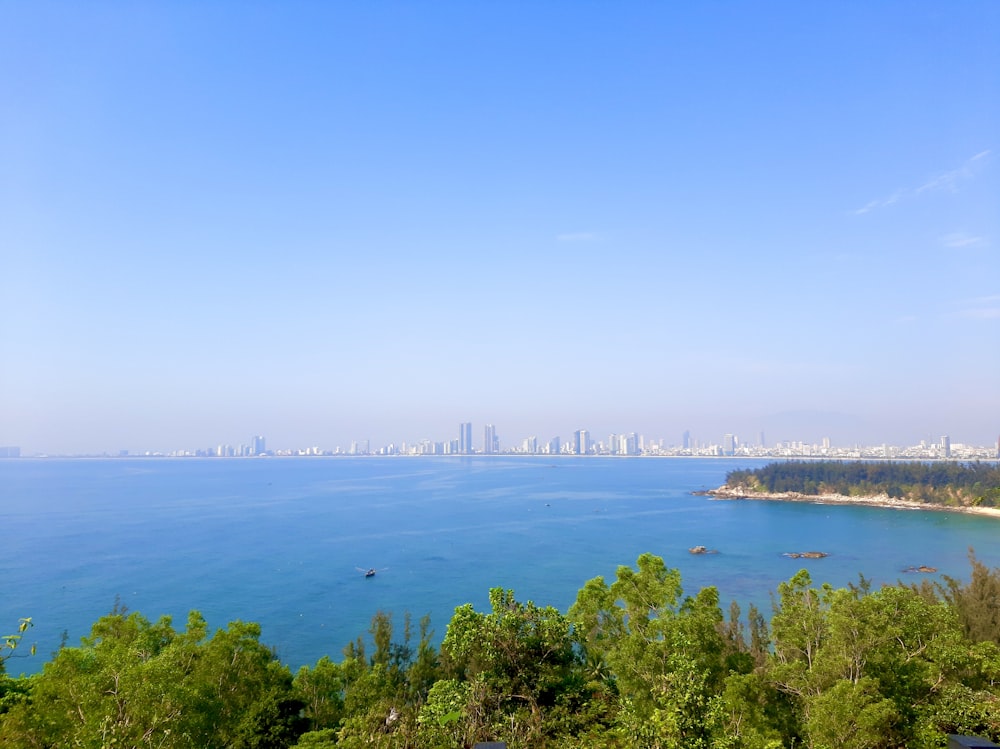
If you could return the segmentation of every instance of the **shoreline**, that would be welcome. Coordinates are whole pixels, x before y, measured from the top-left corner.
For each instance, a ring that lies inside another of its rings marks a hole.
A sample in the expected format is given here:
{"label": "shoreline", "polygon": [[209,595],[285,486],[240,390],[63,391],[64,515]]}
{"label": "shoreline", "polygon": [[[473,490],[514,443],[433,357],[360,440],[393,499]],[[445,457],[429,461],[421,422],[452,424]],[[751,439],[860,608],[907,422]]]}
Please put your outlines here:
{"label": "shoreline", "polygon": [[708,496],[712,499],[729,501],[742,500],[774,501],[834,505],[854,505],[903,510],[946,512],[984,516],[1000,519],[1000,508],[982,507],[962,507],[931,504],[891,498],[887,495],[864,496],[858,497],[834,494],[808,495],[796,492],[782,492],[772,493],[737,490],[722,486],[716,489],[695,493]]}

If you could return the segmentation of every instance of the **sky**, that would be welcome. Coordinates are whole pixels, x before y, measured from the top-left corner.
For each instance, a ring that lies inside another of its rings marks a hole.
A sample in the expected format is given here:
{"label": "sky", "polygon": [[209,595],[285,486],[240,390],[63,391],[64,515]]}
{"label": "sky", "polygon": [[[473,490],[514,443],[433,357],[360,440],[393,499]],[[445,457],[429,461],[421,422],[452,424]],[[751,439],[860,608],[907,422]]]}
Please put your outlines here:
{"label": "sky", "polygon": [[265,435],[271,448],[457,440],[459,422],[471,421],[476,445],[491,422],[505,447],[588,428],[595,438],[631,431],[675,445],[685,430],[704,443],[734,432],[743,439],[905,445],[949,435],[953,443],[992,445],[1000,432],[1000,10],[997,2],[447,2],[14,2],[0,0],[0,439],[28,454],[195,449]]}

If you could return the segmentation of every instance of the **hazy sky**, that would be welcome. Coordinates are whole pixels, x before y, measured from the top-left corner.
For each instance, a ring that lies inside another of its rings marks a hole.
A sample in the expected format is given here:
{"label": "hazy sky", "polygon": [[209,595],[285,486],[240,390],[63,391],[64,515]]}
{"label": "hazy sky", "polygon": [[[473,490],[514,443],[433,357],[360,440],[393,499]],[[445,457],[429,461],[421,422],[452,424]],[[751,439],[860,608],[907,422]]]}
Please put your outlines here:
{"label": "hazy sky", "polygon": [[996,2],[245,2],[43,2],[0,2],[0,439],[29,453],[195,448],[266,434],[270,448],[457,439],[459,422],[472,420],[475,444],[491,421],[505,446],[588,428],[595,436],[632,431],[677,443],[685,429],[703,441],[720,441],[725,431],[756,438],[908,443],[949,434],[954,442],[992,444],[1000,430],[1000,4]]}

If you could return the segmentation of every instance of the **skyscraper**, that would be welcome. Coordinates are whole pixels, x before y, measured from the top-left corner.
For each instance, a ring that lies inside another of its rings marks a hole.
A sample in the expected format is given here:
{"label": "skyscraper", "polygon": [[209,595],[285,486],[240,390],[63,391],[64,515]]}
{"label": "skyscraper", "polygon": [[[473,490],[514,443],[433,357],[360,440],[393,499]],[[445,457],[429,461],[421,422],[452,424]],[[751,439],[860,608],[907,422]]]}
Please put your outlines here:
{"label": "skyscraper", "polygon": [[495,430],[495,426],[491,424],[486,424],[484,431],[484,439],[483,454],[494,454],[498,452],[498,442]]}
{"label": "skyscraper", "polygon": [[264,455],[266,451],[265,439],[262,435],[253,436],[251,447],[251,455],[257,456]]}
{"label": "skyscraper", "polygon": [[725,456],[734,456],[737,442],[737,438],[732,434],[724,434],[722,451]]}
{"label": "skyscraper", "polygon": [[574,453],[577,455],[587,455],[589,448],[589,434],[587,430],[577,430],[574,434]]}
{"label": "skyscraper", "polygon": [[629,433],[626,438],[625,447],[625,454],[632,456],[639,455],[641,451],[639,444],[639,439],[636,433]]}
{"label": "skyscraper", "polygon": [[472,454],[472,426],[471,422],[467,422],[460,424],[459,449],[459,454]]}

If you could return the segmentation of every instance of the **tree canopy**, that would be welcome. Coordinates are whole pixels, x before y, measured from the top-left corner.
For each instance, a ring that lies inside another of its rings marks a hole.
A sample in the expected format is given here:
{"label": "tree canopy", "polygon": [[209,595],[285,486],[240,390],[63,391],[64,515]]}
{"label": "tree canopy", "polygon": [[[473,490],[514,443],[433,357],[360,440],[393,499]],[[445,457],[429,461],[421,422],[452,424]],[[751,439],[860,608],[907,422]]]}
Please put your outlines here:
{"label": "tree canopy", "polygon": [[734,601],[724,615],[714,587],[685,595],[679,573],[652,554],[641,554],[634,567],[619,566],[614,581],[588,580],[567,612],[517,599],[514,590],[493,588],[488,612],[467,604],[457,607],[438,649],[426,617],[415,632],[408,615],[399,627],[389,612],[376,612],[367,635],[347,645],[339,662],[326,657],[293,675],[261,641],[257,624],[235,621],[211,634],[202,615],[192,612],[179,632],[167,616],[153,622],[117,607],[96,622],[77,647],[61,647],[36,675],[14,679],[0,674],[0,745],[13,748],[44,747],[222,748],[247,749],[364,747],[463,748],[480,741],[504,741],[510,749],[556,748],[759,749],[799,746],[816,749],[929,749],[945,746],[947,733],[962,733],[1000,740],[1000,571],[987,568],[970,553],[972,578],[872,589],[866,581],[840,589],[815,584],[804,569],[776,588],[769,619],[751,606],[745,617]]}
{"label": "tree canopy", "polygon": [[980,462],[966,463],[958,462],[825,461],[781,461],[757,468],[729,471],[725,485],[729,490],[775,494],[794,493],[809,495],[835,494],[846,496],[880,496],[955,507],[971,506],[1000,507],[1000,464]]}

